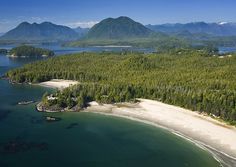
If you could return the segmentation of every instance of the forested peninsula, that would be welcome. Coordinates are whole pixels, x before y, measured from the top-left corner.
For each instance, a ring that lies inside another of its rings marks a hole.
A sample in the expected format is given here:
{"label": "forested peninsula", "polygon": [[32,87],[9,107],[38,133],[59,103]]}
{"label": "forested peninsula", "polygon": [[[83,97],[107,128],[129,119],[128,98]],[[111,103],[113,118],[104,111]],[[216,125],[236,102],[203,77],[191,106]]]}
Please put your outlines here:
{"label": "forested peninsula", "polygon": [[42,99],[43,106],[53,106],[56,108],[71,108],[75,107],[79,109],[85,107],[89,102],[94,101],[101,103],[110,103],[135,101],[136,98],[141,98],[157,100],[189,109],[207,113],[212,116],[220,118],[233,124],[236,124],[236,77],[235,73],[236,69],[236,54],[217,56],[203,50],[184,49],[163,53],[148,54],[136,53],[83,53],[50,58],[45,61],[38,61],[10,71],[5,74],[12,81],[20,83],[36,83],[56,79],[78,80],[79,84],[65,89],[61,91],[56,91],[53,95],[49,96],[45,94]]}

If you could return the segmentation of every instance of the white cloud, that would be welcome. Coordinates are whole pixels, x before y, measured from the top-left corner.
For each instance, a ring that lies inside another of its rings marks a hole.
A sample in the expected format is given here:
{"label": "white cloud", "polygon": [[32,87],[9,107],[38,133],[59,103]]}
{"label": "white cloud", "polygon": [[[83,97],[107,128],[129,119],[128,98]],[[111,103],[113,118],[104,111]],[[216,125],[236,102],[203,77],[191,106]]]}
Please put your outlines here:
{"label": "white cloud", "polygon": [[11,23],[11,22],[5,19],[1,19],[3,20],[0,20],[0,24],[2,25]]}
{"label": "white cloud", "polygon": [[10,29],[14,27],[14,25],[12,24],[15,24],[10,21],[5,19],[1,19],[3,20],[0,20],[0,33],[6,32]]}
{"label": "white cloud", "polygon": [[31,21],[36,22],[40,22],[45,19],[42,18],[40,17],[34,17],[34,16],[30,18]]}
{"label": "white cloud", "polygon": [[19,24],[24,21],[31,22],[29,23],[37,22],[39,23],[45,20],[48,20],[48,18],[35,16],[30,17],[24,16],[18,15],[20,16],[18,16],[14,18],[7,19],[3,18],[0,18],[0,33],[9,31],[10,30],[14,28]]}
{"label": "white cloud", "polygon": [[78,27],[85,28],[90,28],[96,24],[100,22],[96,21],[91,21],[85,22],[77,21],[79,22],[75,22],[66,24],[66,25],[71,27],[74,28]]}

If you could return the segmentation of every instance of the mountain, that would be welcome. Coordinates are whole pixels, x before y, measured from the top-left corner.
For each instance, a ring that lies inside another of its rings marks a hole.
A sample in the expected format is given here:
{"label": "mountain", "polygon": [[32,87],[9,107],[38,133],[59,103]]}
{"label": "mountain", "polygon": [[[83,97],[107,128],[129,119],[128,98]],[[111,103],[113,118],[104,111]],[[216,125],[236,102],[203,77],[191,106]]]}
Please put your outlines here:
{"label": "mountain", "polygon": [[121,16],[123,17],[115,18],[108,18],[95,25],[90,29],[88,33],[87,38],[92,39],[96,38],[97,39],[120,39],[139,38],[147,37],[154,32],[147,28],[143,25],[127,17]]}
{"label": "mountain", "polygon": [[72,29],[77,33],[79,37],[83,37],[87,35],[90,29],[88,28],[84,28],[79,27]]}
{"label": "mountain", "polygon": [[187,31],[194,34],[199,33],[203,33],[216,36],[235,36],[236,34],[236,24],[234,23],[228,23],[224,22],[218,23],[211,23],[199,22],[195,22],[193,23],[181,24],[179,23],[175,24],[171,24],[153,25],[147,25],[146,27],[154,31],[156,31],[170,34],[173,33],[177,33]]}
{"label": "mountain", "polygon": [[31,24],[27,22],[24,22],[20,24],[15,28],[6,33],[1,37],[0,36],[0,40],[4,40],[21,41],[65,41],[74,40],[78,38],[78,34],[75,31],[68,27],[54,24],[49,22],[44,22],[40,24],[35,23]]}

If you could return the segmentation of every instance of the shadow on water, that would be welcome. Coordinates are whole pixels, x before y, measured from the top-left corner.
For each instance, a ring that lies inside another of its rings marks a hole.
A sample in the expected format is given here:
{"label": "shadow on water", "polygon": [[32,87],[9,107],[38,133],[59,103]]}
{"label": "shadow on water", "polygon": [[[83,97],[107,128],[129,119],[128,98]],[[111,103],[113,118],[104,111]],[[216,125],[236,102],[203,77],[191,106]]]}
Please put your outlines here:
{"label": "shadow on water", "polygon": [[74,128],[78,126],[78,123],[72,123],[65,128],[68,129],[68,130]]}
{"label": "shadow on water", "polygon": [[8,116],[11,112],[10,110],[1,110],[0,113],[0,121],[1,121],[7,118]]}
{"label": "shadow on water", "polygon": [[11,167],[9,165],[5,163],[0,161],[0,166],[3,167]]}
{"label": "shadow on water", "polygon": [[32,116],[30,118],[30,123],[33,124],[41,124],[45,123],[45,119],[42,118],[44,117]]}

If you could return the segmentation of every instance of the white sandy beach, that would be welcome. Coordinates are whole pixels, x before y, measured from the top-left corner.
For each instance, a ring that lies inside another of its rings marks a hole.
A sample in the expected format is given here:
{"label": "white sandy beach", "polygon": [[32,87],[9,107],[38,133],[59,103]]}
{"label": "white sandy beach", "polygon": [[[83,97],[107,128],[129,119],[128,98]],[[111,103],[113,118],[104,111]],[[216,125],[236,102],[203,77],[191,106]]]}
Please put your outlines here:
{"label": "white sandy beach", "polygon": [[125,45],[106,45],[104,46],[96,46],[94,47],[103,48],[130,48],[133,46]]}
{"label": "white sandy beach", "polygon": [[99,105],[95,102],[92,102],[90,107],[85,110],[88,112],[98,112],[127,118],[134,119],[144,122],[158,125],[169,129],[177,134],[180,134],[186,137],[199,144],[204,145],[233,159],[236,159],[236,128],[234,127],[213,119],[207,116],[200,115],[199,113],[191,111],[178,107],[151,100],[140,99],[140,103],[136,104],[125,104],[121,106],[113,105]]}
{"label": "white sandy beach", "polygon": [[46,87],[48,87],[62,89],[66,88],[70,86],[78,84],[79,82],[71,80],[70,80],[55,79],[48,81],[39,83],[38,85]]}
{"label": "white sandy beach", "polygon": [[[140,121],[158,126],[169,129],[174,133],[185,137],[198,144],[203,145],[210,149],[222,154],[227,157],[228,157],[236,162],[236,128],[225,123],[214,119],[208,116],[203,115],[183,108],[162,103],[157,101],[144,99],[140,99],[139,98],[140,102],[135,104],[127,103],[114,105],[106,104],[100,105],[95,102],[91,102],[89,107],[84,112],[93,112],[102,114],[106,114],[120,117],[124,117],[130,119]],[[41,83],[38,85],[45,86],[55,88],[63,89],[72,85],[78,84],[78,81],[62,80],[55,79],[53,80]]]}

